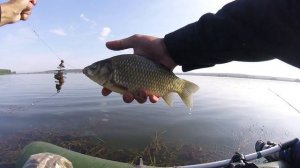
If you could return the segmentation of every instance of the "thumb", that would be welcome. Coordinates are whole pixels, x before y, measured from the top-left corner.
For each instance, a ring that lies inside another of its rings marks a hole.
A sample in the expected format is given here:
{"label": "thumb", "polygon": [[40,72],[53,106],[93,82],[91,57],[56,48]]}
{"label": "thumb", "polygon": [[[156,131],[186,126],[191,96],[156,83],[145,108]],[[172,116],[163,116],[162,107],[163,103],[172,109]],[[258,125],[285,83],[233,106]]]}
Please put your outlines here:
{"label": "thumb", "polygon": [[112,41],[110,41],[106,43],[106,47],[112,50],[121,50],[130,48],[134,48],[135,46],[134,40],[134,36],[132,36],[124,39]]}

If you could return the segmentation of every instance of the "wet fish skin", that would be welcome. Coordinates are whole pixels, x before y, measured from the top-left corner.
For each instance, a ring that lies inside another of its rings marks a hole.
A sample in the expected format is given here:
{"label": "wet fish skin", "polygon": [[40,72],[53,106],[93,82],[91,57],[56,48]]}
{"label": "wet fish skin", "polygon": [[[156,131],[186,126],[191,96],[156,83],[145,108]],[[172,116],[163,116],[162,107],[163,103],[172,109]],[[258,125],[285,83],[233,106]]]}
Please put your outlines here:
{"label": "wet fish skin", "polygon": [[200,88],[195,84],[185,80],[178,77],[171,71],[162,65],[156,63],[144,57],[132,54],[127,54],[125,55],[120,55],[96,62],[91,65],[84,68],[83,73],[92,80],[104,87],[118,93],[123,94],[128,91],[132,92],[133,94],[137,95],[140,89],[145,89],[147,92],[147,94],[151,94],[159,96],[163,98],[168,105],[172,106],[172,98],[171,94],[174,92],[178,93],[183,101],[187,106],[191,108],[193,103],[192,98],[192,94],[196,92]]}

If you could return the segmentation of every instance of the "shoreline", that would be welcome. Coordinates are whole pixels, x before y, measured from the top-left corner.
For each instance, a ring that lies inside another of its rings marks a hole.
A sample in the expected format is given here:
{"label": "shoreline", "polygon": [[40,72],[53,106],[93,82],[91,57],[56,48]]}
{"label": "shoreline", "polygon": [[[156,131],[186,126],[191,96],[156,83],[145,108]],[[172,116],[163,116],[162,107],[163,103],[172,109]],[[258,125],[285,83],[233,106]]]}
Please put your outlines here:
{"label": "shoreline", "polygon": [[[300,84],[300,78],[279,77],[269,76],[251,75],[247,74],[229,73],[174,73],[177,75],[181,75],[198,76],[205,76],[216,77],[220,77],[239,78],[249,79],[268,80],[281,81],[290,82],[299,82]],[[52,74],[58,71],[56,70],[47,70],[49,71],[35,72],[24,73],[8,74],[4,74],[6,75],[10,75],[35,74]],[[71,69],[67,70],[64,70],[65,73],[82,73],[82,70],[80,69]]]}
{"label": "shoreline", "polygon": [[300,78],[294,78],[282,77],[266,76],[252,75],[244,74],[226,73],[174,73],[177,75],[181,75],[198,76],[203,76],[220,77],[238,78],[250,79],[267,80],[281,81],[290,82],[299,82],[300,84]]}

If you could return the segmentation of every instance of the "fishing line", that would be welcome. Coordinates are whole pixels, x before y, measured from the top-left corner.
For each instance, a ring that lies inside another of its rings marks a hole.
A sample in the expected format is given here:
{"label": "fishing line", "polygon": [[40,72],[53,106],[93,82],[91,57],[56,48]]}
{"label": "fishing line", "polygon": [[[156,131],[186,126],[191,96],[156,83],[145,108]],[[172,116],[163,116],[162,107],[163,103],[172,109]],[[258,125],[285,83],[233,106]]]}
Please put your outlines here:
{"label": "fishing line", "polygon": [[275,92],[269,88],[268,90],[274,94],[286,103],[296,111],[299,113],[300,113],[300,111],[285,99]]}
{"label": "fishing line", "polygon": [[57,93],[55,93],[45,98],[37,100],[31,103],[33,104],[30,105],[36,105],[38,103],[44,102],[43,101],[51,98],[59,94]]}
{"label": "fishing line", "polygon": [[[13,106],[8,108],[8,112],[13,113],[17,111],[24,111],[29,109],[33,107],[32,106],[36,105],[53,97],[57,95],[58,95],[59,92],[57,92],[45,98],[38,98],[30,104],[32,105],[28,105],[28,107],[17,106]],[[59,60],[63,60],[53,49],[46,41],[42,39],[38,32],[34,29],[32,28],[34,27],[27,22],[28,27],[30,28],[33,33],[45,47],[47,47],[52,54]],[[79,69],[72,65],[64,61],[65,64],[73,68],[78,69]]]}
{"label": "fishing line", "polygon": [[43,98],[39,98],[31,103],[31,105],[29,105],[26,107],[17,106],[13,107],[9,107],[8,111],[9,113],[13,113],[17,111],[23,111],[27,110],[40,103],[53,97],[59,94],[57,93],[55,93],[47,97]]}
{"label": "fishing line", "polygon": [[46,41],[42,39],[38,32],[33,28],[33,26],[28,23],[27,24],[28,26],[34,34],[44,46],[48,48],[51,53],[55,56],[56,56],[57,59],[62,60],[64,60],[66,65],[75,69],[79,69],[81,68],[76,68],[76,67],[66,62],[65,59],[62,59],[54,50]]}
{"label": "fishing line", "polygon": [[31,29],[32,31],[35,35],[48,49],[60,60],[62,60],[56,52],[43,40],[37,32],[37,31],[32,28]]}

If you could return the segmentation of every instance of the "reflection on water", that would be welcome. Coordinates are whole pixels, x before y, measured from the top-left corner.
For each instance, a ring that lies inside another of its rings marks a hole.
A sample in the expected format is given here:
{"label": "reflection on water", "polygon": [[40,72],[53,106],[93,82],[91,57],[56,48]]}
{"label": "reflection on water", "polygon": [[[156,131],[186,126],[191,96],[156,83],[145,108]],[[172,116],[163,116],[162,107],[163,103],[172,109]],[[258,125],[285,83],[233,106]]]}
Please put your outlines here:
{"label": "reflection on water", "polygon": [[[162,101],[156,104],[147,103],[142,105],[137,103],[127,104],[123,103],[122,99],[117,93],[107,97],[102,97],[100,92],[101,88],[81,74],[68,74],[68,81],[59,94],[53,95],[57,91],[53,86],[53,74],[40,74],[38,75],[14,75],[0,76],[0,142],[9,136],[32,131],[37,129],[42,130],[59,130],[70,133],[75,132],[81,134],[77,136],[88,136],[92,135],[98,137],[113,148],[144,148],[156,133],[163,133],[163,139],[170,145],[185,144],[195,144],[205,147],[206,151],[216,150],[228,153],[236,151],[245,152],[253,152],[254,143],[259,139],[278,141],[283,141],[299,136],[300,130],[300,114],[287,104],[288,102],[300,110],[300,83],[249,79],[195,76],[180,76],[196,83],[201,87],[194,97],[194,106],[192,111],[185,107],[178,95],[175,99],[173,107],[169,107]],[[273,93],[280,95],[284,101]]]}

